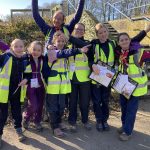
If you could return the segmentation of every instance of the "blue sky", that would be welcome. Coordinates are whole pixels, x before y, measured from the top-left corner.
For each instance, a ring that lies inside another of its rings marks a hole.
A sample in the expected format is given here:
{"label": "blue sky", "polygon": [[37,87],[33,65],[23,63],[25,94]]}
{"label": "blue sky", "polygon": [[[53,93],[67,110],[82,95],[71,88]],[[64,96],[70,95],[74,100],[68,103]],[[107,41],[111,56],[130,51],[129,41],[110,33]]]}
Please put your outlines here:
{"label": "blue sky", "polygon": [[[31,0],[0,0],[0,16],[2,16],[9,15],[10,13],[10,9],[17,9],[21,8],[19,9],[25,8],[26,8],[26,7],[31,5]],[[42,6],[42,4],[46,3],[49,2],[47,3],[54,2],[59,2],[62,0],[39,0],[39,5]]]}

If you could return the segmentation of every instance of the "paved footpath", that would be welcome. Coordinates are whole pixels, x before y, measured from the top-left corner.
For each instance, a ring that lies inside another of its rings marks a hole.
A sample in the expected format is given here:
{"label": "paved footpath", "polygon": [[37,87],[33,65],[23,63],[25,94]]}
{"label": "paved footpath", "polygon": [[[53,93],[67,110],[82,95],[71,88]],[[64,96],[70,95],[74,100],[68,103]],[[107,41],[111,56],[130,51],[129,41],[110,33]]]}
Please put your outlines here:
{"label": "paved footpath", "polygon": [[103,133],[98,132],[95,128],[95,122],[92,115],[90,118],[92,125],[93,126],[92,131],[85,131],[85,129],[81,126],[83,125],[79,125],[78,129],[78,133],[70,133],[69,131],[65,134],[67,134],[66,138],[62,139],[57,138],[53,136],[51,131],[48,126],[49,125],[43,124],[45,128],[43,132],[39,133],[36,132],[32,129],[28,130],[30,131],[25,131],[25,134],[28,138],[26,142],[22,144],[16,141],[16,135],[13,128],[11,127],[6,127],[4,133],[4,137],[3,135],[4,142],[2,150],[150,150],[150,104],[150,99],[149,101],[141,103],[136,122],[135,127],[135,131],[133,135],[131,140],[127,142],[122,142],[118,140],[118,135],[116,131],[119,126],[120,128],[120,113],[116,112],[112,112],[109,121],[110,126],[111,124],[111,130],[108,132],[101,132]]}

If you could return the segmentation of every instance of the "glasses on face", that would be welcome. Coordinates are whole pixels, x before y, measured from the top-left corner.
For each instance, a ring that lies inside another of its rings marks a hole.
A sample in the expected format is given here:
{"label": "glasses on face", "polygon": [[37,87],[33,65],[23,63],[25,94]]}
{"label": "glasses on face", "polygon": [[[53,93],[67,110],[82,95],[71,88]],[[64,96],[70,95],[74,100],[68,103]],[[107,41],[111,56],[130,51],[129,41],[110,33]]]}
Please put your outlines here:
{"label": "glasses on face", "polygon": [[84,29],[76,28],[74,29],[78,31],[84,32]]}

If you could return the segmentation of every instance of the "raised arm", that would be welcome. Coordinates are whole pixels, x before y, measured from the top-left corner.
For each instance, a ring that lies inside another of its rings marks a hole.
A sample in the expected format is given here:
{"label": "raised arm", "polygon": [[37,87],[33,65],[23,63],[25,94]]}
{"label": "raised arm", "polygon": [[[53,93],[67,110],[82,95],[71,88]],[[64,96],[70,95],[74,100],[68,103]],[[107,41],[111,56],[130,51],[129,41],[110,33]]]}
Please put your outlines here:
{"label": "raised arm", "polygon": [[9,46],[2,41],[0,39],[0,50],[3,52],[9,49]]}
{"label": "raised arm", "polygon": [[146,26],[145,30],[141,31],[139,34],[132,38],[132,42],[141,42],[145,37],[150,30],[150,24]]}
{"label": "raised arm", "polygon": [[91,44],[83,41],[83,40],[76,38],[72,36],[70,36],[69,41],[71,43],[74,45],[75,45],[80,48],[81,48],[85,46]]}
{"label": "raised arm", "polygon": [[40,15],[38,9],[38,0],[32,0],[32,9],[33,17],[36,23],[39,27],[45,36],[46,34],[47,36],[47,32],[52,28],[47,24],[46,23]]}
{"label": "raised arm", "polygon": [[79,2],[77,10],[73,18],[67,26],[70,33],[72,33],[74,29],[74,26],[80,21],[82,14],[84,6],[84,4],[85,0],[79,0]]}

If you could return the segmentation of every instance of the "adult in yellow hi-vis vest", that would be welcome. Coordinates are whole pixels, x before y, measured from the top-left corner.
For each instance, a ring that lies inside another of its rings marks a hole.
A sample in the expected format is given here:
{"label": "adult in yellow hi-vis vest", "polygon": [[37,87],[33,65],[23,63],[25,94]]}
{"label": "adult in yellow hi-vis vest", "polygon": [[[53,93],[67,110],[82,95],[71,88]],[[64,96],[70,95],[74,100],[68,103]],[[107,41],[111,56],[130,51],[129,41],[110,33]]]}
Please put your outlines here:
{"label": "adult in yellow hi-vis vest", "polygon": [[[114,51],[116,48],[116,42],[108,39],[108,35],[109,35],[107,28],[102,24],[100,23],[96,25],[96,32],[98,39],[92,41],[93,53],[93,54],[90,60],[91,62],[96,63],[99,61],[99,60],[104,62],[111,66],[114,66],[114,62],[116,59],[116,53],[114,53]],[[109,106],[110,88],[107,88],[101,85],[99,85],[92,81],[92,94],[93,106],[97,123],[96,126],[97,130],[100,131],[107,131],[109,130],[109,126],[107,122],[107,121],[109,117]],[[141,31],[138,35],[131,39],[134,41],[140,42],[146,35],[146,34],[150,29],[150,27],[149,27],[143,31]],[[96,65],[94,64],[92,66],[92,68],[95,73],[96,74],[100,74],[100,72]]]}
{"label": "adult in yellow hi-vis vest", "polygon": [[[49,37],[47,38],[46,39],[46,46],[47,48],[48,44],[52,44],[52,41],[54,33],[60,30],[66,35],[66,31],[67,31],[67,36],[69,36],[68,34],[71,34],[74,28],[74,27],[79,21],[82,15],[83,10],[84,6],[85,0],[79,0],[77,9],[75,14],[71,20],[68,24],[65,24],[65,15],[63,11],[61,10],[56,11],[53,16],[52,19],[52,24],[50,25],[48,25],[40,15],[38,9],[38,0],[32,0],[32,9],[33,17],[36,23],[39,27],[45,36]],[[71,38],[70,37],[71,42],[73,42],[75,41]]]}
{"label": "adult in yellow hi-vis vest", "polygon": [[[126,33],[121,33],[118,38],[118,43],[121,48],[120,52],[119,61],[119,71],[124,74],[129,76],[131,78],[138,83],[137,87],[128,101],[123,95],[120,95],[120,99],[121,111],[122,114],[121,119],[122,123],[122,127],[118,130],[120,134],[119,138],[123,141],[127,141],[131,137],[134,126],[135,121],[136,117],[137,109],[138,111],[138,106],[139,96],[145,95],[147,92],[147,83],[148,81],[147,76],[145,73],[145,72],[139,64],[143,51],[144,50],[140,49],[140,44],[136,42],[131,42],[131,40],[128,34]],[[124,91],[127,92],[128,94],[128,91]]]}
{"label": "adult in yellow hi-vis vest", "polygon": [[0,144],[1,142],[2,135],[3,133],[3,129],[7,119],[8,113],[8,105],[10,102],[11,108],[12,116],[15,122],[14,123],[14,128],[15,128],[18,135],[18,140],[22,142],[25,138],[22,132],[22,124],[21,126],[22,121],[21,106],[21,102],[24,102],[24,99],[26,94],[26,90],[25,85],[30,78],[31,72],[31,67],[29,63],[28,64],[28,60],[27,56],[23,56],[24,46],[23,41],[19,39],[15,39],[12,43],[10,52],[5,53],[2,55],[0,55],[0,103]]}
{"label": "adult in yellow hi-vis vest", "polygon": [[[77,119],[77,106],[79,103],[79,107],[81,112],[82,122],[84,126],[87,130],[91,130],[91,126],[88,122],[89,103],[90,101],[90,82],[89,78],[90,70],[89,66],[88,55],[83,53],[75,56],[70,57],[69,60],[69,78],[70,76],[72,90],[69,96],[69,114],[68,121],[70,125],[70,129],[72,132],[76,132],[77,131],[77,127],[76,123]],[[85,29],[85,25],[81,23],[77,23],[74,29],[74,36],[79,39],[83,41],[88,43],[88,41],[84,40]],[[74,48],[78,46],[71,44],[73,45],[69,45]]]}

